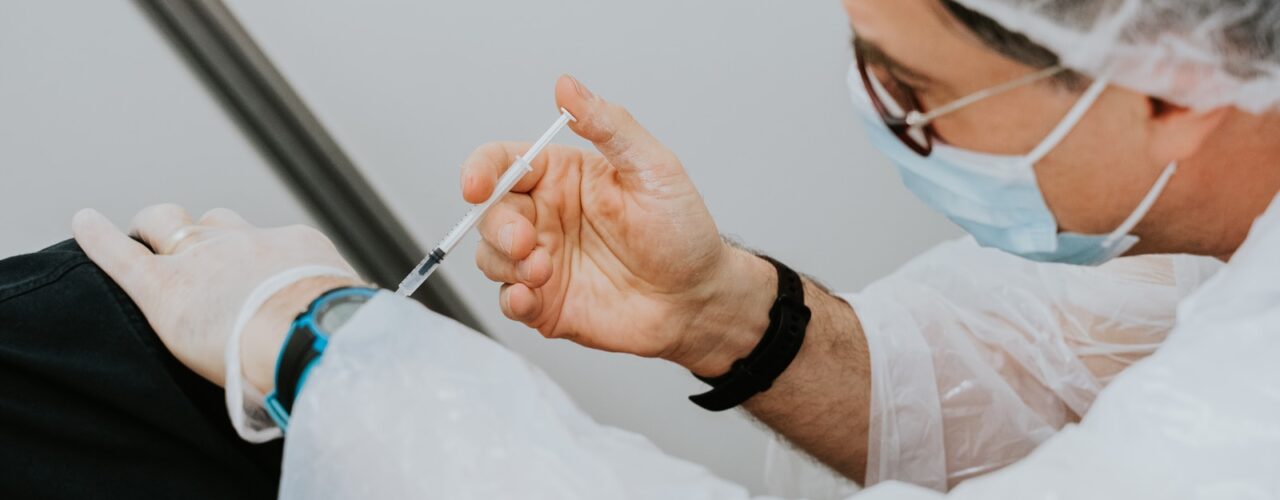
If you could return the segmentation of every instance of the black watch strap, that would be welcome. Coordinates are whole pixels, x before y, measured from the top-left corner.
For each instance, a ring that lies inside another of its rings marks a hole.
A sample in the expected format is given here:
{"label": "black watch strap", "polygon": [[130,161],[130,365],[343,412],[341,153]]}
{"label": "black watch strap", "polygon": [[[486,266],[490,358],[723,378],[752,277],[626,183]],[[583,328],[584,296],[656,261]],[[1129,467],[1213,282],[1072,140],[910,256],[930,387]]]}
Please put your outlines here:
{"label": "black watch strap", "polygon": [[305,311],[299,314],[292,323],[277,360],[274,382],[275,388],[273,395],[281,409],[287,414],[291,413],[296,396],[309,367],[323,355],[323,347],[327,345],[329,332],[324,331],[319,324],[322,304],[330,304],[340,300],[365,302],[376,293],[375,289],[349,286],[337,288],[328,291],[316,298]]}
{"label": "black watch strap", "polygon": [[279,357],[275,383],[275,393],[281,406],[286,413],[291,413],[302,375],[306,369],[313,361],[321,356],[320,352],[313,348],[318,336],[312,324],[308,323],[295,327],[291,332],[283,347]]}
{"label": "black watch strap", "polygon": [[747,356],[734,362],[729,372],[722,376],[711,378],[697,377],[713,387],[710,391],[689,397],[691,401],[703,408],[712,411],[721,411],[738,406],[757,394],[770,388],[774,380],[784,372],[800,350],[811,315],[810,309],[805,305],[803,282],[797,273],[779,262],[766,256],[760,256],[775,267],[778,277],[778,288],[777,297],[769,313],[770,323],[760,341]]}

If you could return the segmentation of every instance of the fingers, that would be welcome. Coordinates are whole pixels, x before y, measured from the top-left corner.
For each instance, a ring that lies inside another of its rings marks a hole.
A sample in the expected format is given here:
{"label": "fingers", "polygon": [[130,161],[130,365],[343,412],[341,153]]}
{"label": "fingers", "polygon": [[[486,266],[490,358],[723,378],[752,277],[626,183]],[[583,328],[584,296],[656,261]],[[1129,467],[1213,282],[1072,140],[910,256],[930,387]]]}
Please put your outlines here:
{"label": "fingers", "polygon": [[548,282],[552,273],[552,267],[549,253],[543,249],[534,250],[527,258],[517,261],[510,258],[487,242],[481,240],[476,256],[476,264],[489,280],[502,283],[522,283],[531,288],[540,288]]}
{"label": "fingers", "polygon": [[139,285],[138,278],[147,274],[146,269],[153,254],[144,246],[126,235],[100,213],[91,209],[83,209],[75,215],[72,222],[72,232],[77,242],[85,252],[87,256],[133,297]]}
{"label": "fingers", "polygon": [[513,320],[525,323],[535,321],[542,307],[540,295],[525,285],[521,284],[509,284],[503,286],[500,291],[499,303],[504,315]]}
{"label": "fingers", "polygon": [[[477,204],[488,199],[502,174],[514,163],[517,157],[524,153],[532,146],[528,143],[516,142],[495,142],[483,145],[475,150],[463,164],[461,177],[463,196],[468,203]],[[513,187],[512,192],[519,193],[527,193],[536,186],[550,166],[581,161],[581,152],[573,148],[553,144],[544,149],[541,154],[529,161],[532,171],[527,174]]]}
{"label": "fingers", "polygon": [[555,91],[557,104],[572,113],[577,120],[569,125],[578,135],[592,142],[614,167],[625,176],[641,179],[655,175],[662,177],[682,173],[683,169],[675,155],[638,123],[626,109],[596,96],[575,78],[564,74],[557,82]]}
{"label": "fingers", "polygon": [[203,214],[197,222],[198,225],[231,228],[246,228],[254,227],[234,211],[224,208],[215,208]]}
{"label": "fingers", "polygon": [[179,230],[186,226],[192,225],[191,218],[183,208],[174,204],[160,204],[146,207],[136,215],[131,223],[130,234],[136,236],[157,254],[166,254],[171,253],[180,240]]}
{"label": "fingers", "polygon": [[536,232],[534,226],[536,219],[536,209],[532,200],[528,195],[514,193],[507,196],[493,206],[485,217],[479,224],[479,231],[483,240],[488,242],[509,258],[517,260],[526,258],[533,250],[536,244]]}
{"label": "fingers", "polygon": [[[484,144],[478,148],[464,161],[461,178],[463,197],[468,203],[477,204],[481,203],[489,198],[500,177],[516,158],[528,145],[524,143],[501,142]],[[525,177],[534,176],[533,171]]]}

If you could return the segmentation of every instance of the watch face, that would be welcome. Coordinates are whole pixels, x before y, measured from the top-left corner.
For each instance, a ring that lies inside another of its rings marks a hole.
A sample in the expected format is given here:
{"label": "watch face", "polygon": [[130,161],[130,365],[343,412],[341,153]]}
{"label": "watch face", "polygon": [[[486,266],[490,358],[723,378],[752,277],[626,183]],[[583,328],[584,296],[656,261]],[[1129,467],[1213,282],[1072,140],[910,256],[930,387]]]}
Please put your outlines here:
{"label": "watch face", "polygon": [[335,332],[349,320],[359,308],[367,302],[369,297],[358,295],[353,295],[335,298],[321,305],[314,315],[316,325],[321,332],[328,334]]}

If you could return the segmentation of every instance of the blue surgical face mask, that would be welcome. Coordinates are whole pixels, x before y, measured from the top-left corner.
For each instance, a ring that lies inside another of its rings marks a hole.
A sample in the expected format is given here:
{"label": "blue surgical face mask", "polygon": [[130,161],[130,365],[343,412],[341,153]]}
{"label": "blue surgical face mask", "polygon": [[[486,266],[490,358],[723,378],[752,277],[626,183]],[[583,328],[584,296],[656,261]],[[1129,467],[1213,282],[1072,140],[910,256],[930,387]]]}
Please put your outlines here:
{"label": "blue surgical face mask", "polygon": [[1048,137],[1027,156],[1011,156],[974,152],[935,142],[931,156],[923,157],[901,142],[884,123],[874,109],[855,67],[849,74],[849,85],[856,108],[874,145],[893,161],[904,183],[916,196],[970,233],[980,245],[995,248],[1036,261],[1088,265],[1097,265],[1124,254],[1138,242],[1138,238],[1129,233],[1148,211],[1176,170],[1176,163],[1170,164],[1132,214],[1112,233],[1099,235],[1059,232],[1056,220],[1045,202],[1035,176],[1034,166],[1067,135],[1106,87],[1107,79],[1096,80]]}

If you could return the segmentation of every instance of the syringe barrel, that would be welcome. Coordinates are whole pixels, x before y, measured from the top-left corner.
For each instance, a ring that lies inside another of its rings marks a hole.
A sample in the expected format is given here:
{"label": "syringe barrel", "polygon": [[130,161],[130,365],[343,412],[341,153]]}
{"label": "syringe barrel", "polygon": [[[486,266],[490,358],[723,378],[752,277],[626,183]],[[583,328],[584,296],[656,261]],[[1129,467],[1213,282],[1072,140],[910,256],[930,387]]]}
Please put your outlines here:
{"label": "syringe barrel", "polygon": [[531,160],[537,156],[570,121],[577,121],[566,109],[561,108],[561,115],[557,120],[530,148],[522,157]]}
{"label": "syringe barrel", "polygon": [[418,289],[428,276],[428,274],[419,273],[419,270],[427,265],[430,258],[430,254],[428,257],[423,259],[400,283],[396,291],[396,295],[408,296]]}
{"label": "syringe barrel", "polygon": [[490,197],[484,202],[471,208],[463,218],[441,241],[437,246],[446,253],[450,252],[461,240],[479,221],[497,201],[504,197],[532,168],[523,157],[517,157],[516,161],[511,165],[499,180]]}
{"label": "syringe barrel", "polygon": [[471,208],[463,218],[446,235],[427,257],[414,268],[400,284],[396,293],[405,296],[412,294],[440,264],[446,254],[451,252],[461,240],[485,215],[493,205],[511,191],[524,176],[533,170],[529,160],[535,158],[568,123],[577,120],[566,110],[561,107],[561,115],[552,127],[543,134],[524,155],[517,157],[500,178],[491,195],[486,201]]}

